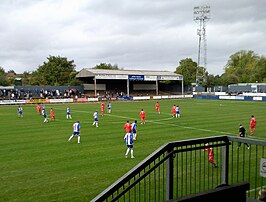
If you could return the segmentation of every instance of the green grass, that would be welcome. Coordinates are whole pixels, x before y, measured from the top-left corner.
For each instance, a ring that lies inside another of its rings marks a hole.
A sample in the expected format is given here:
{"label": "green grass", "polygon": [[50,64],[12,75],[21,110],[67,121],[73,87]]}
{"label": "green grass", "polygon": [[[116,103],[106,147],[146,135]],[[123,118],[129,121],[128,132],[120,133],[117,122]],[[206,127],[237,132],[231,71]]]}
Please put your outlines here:
{"label": "green grass", "polygon": [[[93,113],[96,109],[100,111],[100,103],[69,104],[73,120],[66,120],[66,110],[67,104],[46,105],[47,112],[52,105],[55,112],[56,122],[43,123],[43,118],[37,113],[35,105],[23,105],[23,118],[17,118],[17,106],[0,106],[0,175],[1,179],[0,188],[0,201],[89,201],[159,147],[167,142],[194,138],[224,135],[237,135],[239,123],[243,123],[247,130],[251,113],[257,118],[257,135],[251,138],[266,139],[266,102],[222,101],[191,99],[184,100],[160,100],[161,114],[155,114],[155,101],[125,102],[112,102],[112,113],[99,118],[99,128],[92,127]],[[124,155],[126,148],[123,138],[125,133],[123,127],[124,123],[128,120],[132,121],[139,120],[139,113],[142,107],[147,113],[147,121],[145,125],[138,124],[138,139],[135,143],[134,148],[135,159],[125,159]],[[81,144],[77,144],[77,139],[73,138],[71,142],[66,142],[72,132],[72,124],[77,120],[81,121]],[[179,105],[181,109],[181,119],[171,119],[171,108],[173,104]]]}

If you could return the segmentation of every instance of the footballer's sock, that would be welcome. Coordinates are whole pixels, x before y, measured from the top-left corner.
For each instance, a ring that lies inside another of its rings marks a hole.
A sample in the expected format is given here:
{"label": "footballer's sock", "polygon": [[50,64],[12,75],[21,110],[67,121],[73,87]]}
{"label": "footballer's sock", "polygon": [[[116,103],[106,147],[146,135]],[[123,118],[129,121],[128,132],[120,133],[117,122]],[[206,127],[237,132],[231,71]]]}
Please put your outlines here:
{"label": "footballer's sock", "polygon": [[95,123],[94,121],[92,125],[93,125],[94,127]]}
{"label": "footballer's sock", "polygon": [[78,143],[80,143],[80,136],[78,136]]}
{"label": "footballer's sock", "polygon": [[96,127],[98,127],[98,123],[96,121]]}
{"label": "footballer's sock", "polygon": [[68,140],[68,141],[72,141],[70,140],[74,137],[73,136],[72,134]]}
{"label": "footballer's sock", "polygon": [[133,149],[131,149],[131,158],[134,158],[133,151]]}
{"label": "footballer's sock", "polygon": [[130,150],[129,148],[128,148],[125,155],[127,156]]}

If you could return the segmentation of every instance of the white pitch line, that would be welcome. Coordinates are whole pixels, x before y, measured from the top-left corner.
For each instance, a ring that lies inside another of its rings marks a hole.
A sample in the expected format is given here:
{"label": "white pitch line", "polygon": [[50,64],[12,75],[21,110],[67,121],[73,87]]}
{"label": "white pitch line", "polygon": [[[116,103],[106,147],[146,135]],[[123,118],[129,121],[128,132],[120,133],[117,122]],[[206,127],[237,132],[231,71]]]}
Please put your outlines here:
{"label": "white pitch line", "polygon": [[185,126],[174,124],[165,123],[161,123],[156,121],[149,120],[149,121],[147,119],[147,122],[149,122],[155,123],[163,125],[174,126],[183,128],[193,130],[197,130],[207,132],[212,132],[222,134],[231,134],[231,135],[234,133],[225,132],[221,131],[217,131],[213,130],[205,129],[193,127]]}
{"label": "white pitch line", "polygon": [[[207,129],[195,128],[196,127],[183,126],[175,124],[164,123],[158,122],[159,120],[154,121],[152,120],[146,120],[146,122],[149,122],[158,124],[171,126],[175,127],[179,127],[192,130],[197,130],[206,132],[215,133],[224,134],[228,134],[233,135],[233,133],[226,132],[220,131],[216,131]],[[131,119],[133,118],[122,116],[120,116],[108,114],[110,116],[118,117],[127,119]],[[170,118],[166,118],[168,119],[172,119],[172,117]]]}
{"label": "white pitch line", "polygon": [[[207,132],[212,133],[225,134],[230,135],[234,135],[234,133],[219,131],[212,130],[201,128],[192,127],[188,126],[184,126],[176,124],[164,123],[159,122],[157,121],[167,120],[174,119],[171,117],[169,118],[158,120],[152,121],[154,120],[146,120],[146,122],[157,123],[155,124],[166,125],[175,127],[179,127],[191,130],[195,130]],[[106,113],[105,116],[109,116],[121,118],[126,119],[131,119],[135,120],[137,118],[123,116],[110,114]],[[77,110],[71,110],[73,111],[85,113],[90,113],[90,111],[88,112]]]}
{"label": "white pitch line", "polygon": [[255,188],[247,191],[247,193],[256,191],[262,189],[266,187],[266,185],[263,185],[265,186]]}

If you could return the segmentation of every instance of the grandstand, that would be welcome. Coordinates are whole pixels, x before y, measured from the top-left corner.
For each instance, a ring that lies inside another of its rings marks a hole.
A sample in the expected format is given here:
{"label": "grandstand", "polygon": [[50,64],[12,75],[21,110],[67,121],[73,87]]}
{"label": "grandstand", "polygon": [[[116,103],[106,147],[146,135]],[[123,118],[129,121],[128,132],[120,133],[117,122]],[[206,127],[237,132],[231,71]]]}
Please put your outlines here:
{"label": "grandstand", "polygon": [[80,80],[84,83],[84,91],[90,95],[97,96],[104,94],[109,94],[107,95],[111,97],[137,95],[159,95],[161,90],[163,92],[163,84],[160,82],[167,81],[181,81],[180,87],[173,90],[172,94],[177,92],[183,95],[184,91],[183,82],[183,77],[182,75],[167,71],[158,71],[136,70],[113,70],[101,69],[83,68],[75,77]]}

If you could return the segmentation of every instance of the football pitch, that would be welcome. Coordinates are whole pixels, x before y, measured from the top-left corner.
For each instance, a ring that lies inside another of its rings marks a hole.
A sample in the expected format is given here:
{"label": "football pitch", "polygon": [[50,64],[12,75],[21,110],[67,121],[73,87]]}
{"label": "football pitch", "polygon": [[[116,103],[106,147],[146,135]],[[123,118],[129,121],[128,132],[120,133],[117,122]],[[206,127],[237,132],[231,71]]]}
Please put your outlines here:
{"label": "football pitch", "polygon": [[[99,116],[99,127],[92,126],[93,120],[93,114],[97,109],[100,113],[100,103],[60,104],[45,104],[48,115],[51,106],[55,111],[56,122],[43,123],[43,117],[37,113],[36,105],[23,105],[23,118],[19,118],[17,114],[17,106],[0,106],[0,175],[1,179],[0,188],[0,201],[90,201],[97,195],[145,158],[156,149],[166,143],[172,141],[205,137],[225,135],[238,136],[238,127],[241,122],[249,132],[250,115],[255,115],[257,122],[257,136],[247,138],[266,139],[266,102],[227,101],[215,100],[187,99],[180,99],[176,100],[159,100],[161,113],[157,114],[155,110],[156,101],[112,102],[112,112],[107,114],[107,103],[105,103],[105,116]],[[135,159],[125,159],[126,146],[123,139],[125,134],[123,127],[127,120],[131,122],[138,120],[138,137],[134,144],[134,153]],[[72,124],[79,119],[81,126],[81,143],[77,145],[77,137],[73,138],[71,142],[67,141],[73,131]],[[181,110],[181,118],[175,118],[171,117],[171,108],[174,104],[179,106]],[[146,125],[140,125],[139,111],[143,108],[146,113]],[[66,118],[66,109],[69,105],[71,109],[72,120]]]}

